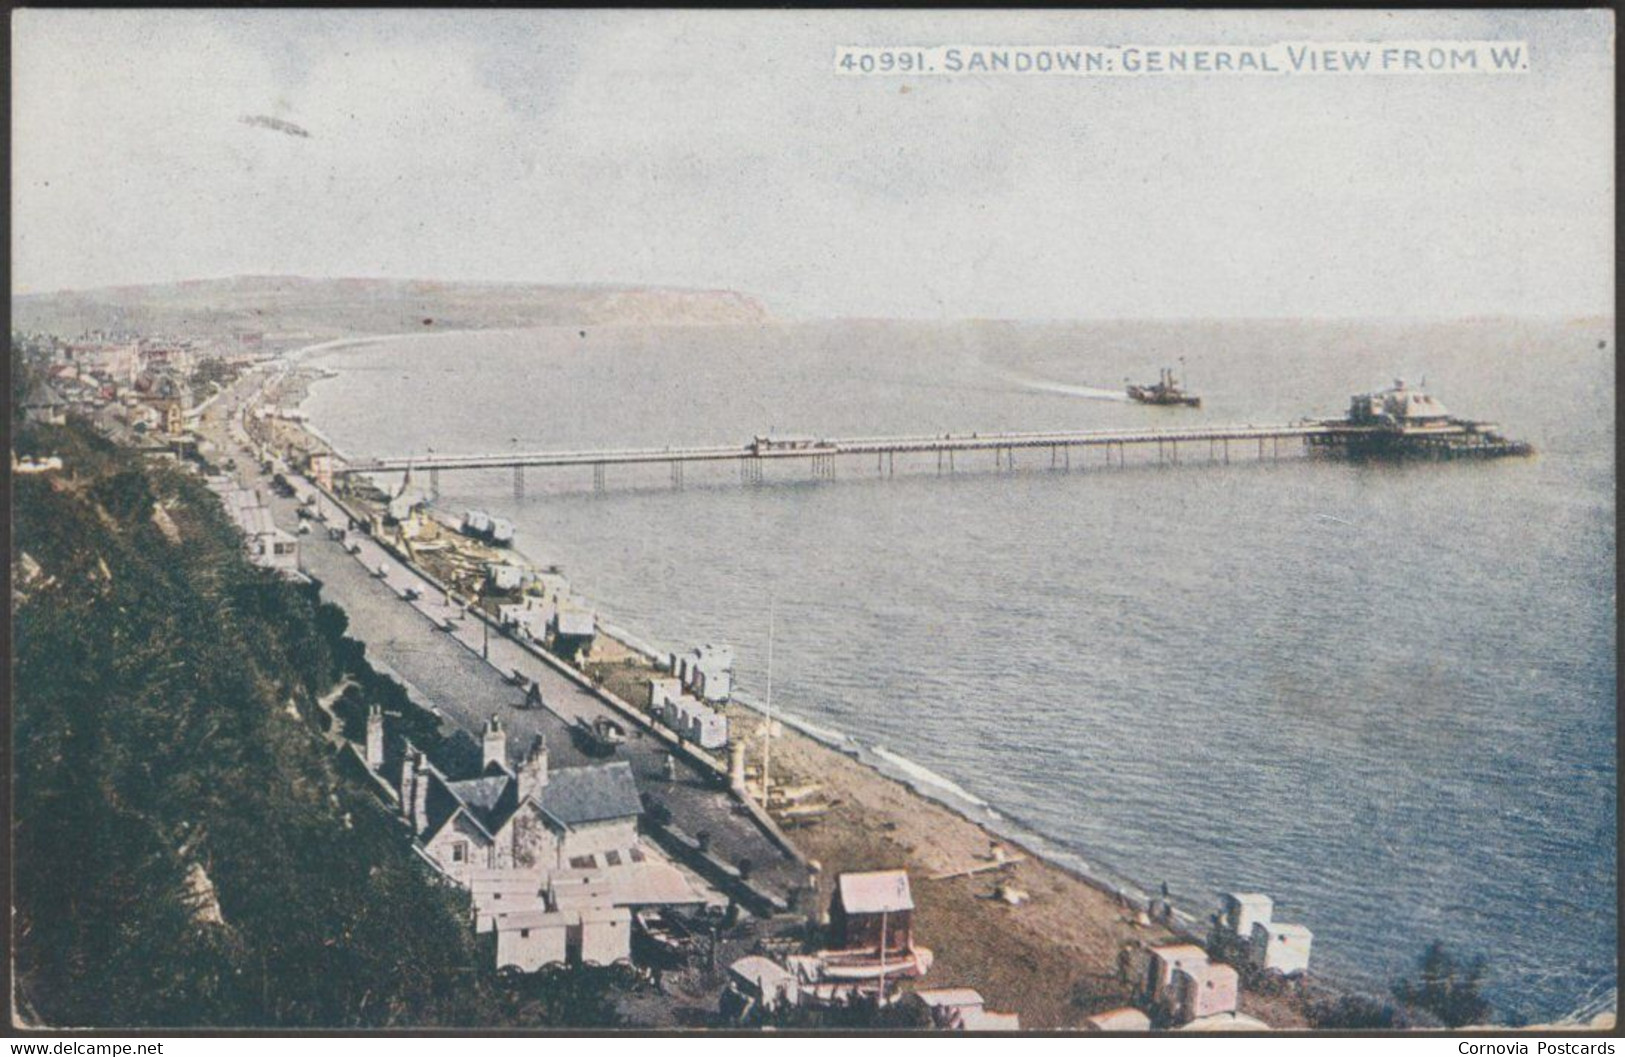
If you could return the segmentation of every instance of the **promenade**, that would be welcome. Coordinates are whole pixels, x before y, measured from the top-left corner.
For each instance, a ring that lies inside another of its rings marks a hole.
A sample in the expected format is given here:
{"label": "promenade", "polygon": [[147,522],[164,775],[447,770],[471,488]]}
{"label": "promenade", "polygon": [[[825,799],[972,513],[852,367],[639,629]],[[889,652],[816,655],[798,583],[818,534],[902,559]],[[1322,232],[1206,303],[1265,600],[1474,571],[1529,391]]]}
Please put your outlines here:
{"label": "promenade", "polygon": [[[347,515],[326,496],[317,501],[326,521],[317,521],[309,534],[299,536],[302,570],[320,583],[322,597],[346,610],[351,636],[365,643],[368,661],[406,685],[414,700],[478,742],[481,727],[492,714],[500,715],[513,745],[525,746],[538,733],[546,738],[554,768],[574,767],[604,762],[583,752],[569,729],[576,721],[610,717],[628,729],[628,740],[613,757],[630,762],[639,790],[666,805],[676,826],[692,836],[707,833],[712,854],[730,864],[749,861],[755,883],[782,896],[806,879],[806,870],[785,854],[699,765],[671,752],[663,740],[629,721],[597,695],[493,629],[488,636],[477,617],[447,604],[442,591],[360,531],[346,534],[360,548],[354,556],[326,532],[328,525],[344,527]],[[262,490],[280,528],[297,531],[297,500],[276,495],[255,461],[227,439],[228,427],[220,415],[208,415],[202,425],[205,437],[237,456],[239,483]],[[516,669],[539,684],[545,708],[521,709],[527,692],[506,677]],[[410,586],[419,596],[410,602],[404,596]],[[442,630],[449,617],[455,631]]]}

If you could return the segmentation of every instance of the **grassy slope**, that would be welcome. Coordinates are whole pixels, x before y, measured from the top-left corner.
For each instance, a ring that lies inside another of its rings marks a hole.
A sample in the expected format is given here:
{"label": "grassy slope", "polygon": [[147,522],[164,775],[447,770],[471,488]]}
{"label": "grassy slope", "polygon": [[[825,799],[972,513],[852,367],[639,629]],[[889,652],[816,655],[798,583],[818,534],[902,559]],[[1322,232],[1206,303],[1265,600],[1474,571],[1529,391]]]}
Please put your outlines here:
{"label": "grassy slope", "polygon": [[[332,631],[343,615],[247,564],[217,504],[196,479],[146,465],[76,429],[26,427],[15,437],[17,451],[61,453],[70,474],[14,479],[15,746],[15,944],[20,1010],[37,1022],[69,1026],[204,1025],[359,1026],[613,1022],[604,980],[504,980],[489,970],[460,912],[462,900],[422,869],[386,809],[340,776],[312,718],[311,699],[337,677]],[[201,866],[214,887],[223,924],[201,919],[186,883],[193,866]],[[154,500],[166,505],[181,539],[171,541],[152,518]],[[30,579],[19,569],[23,551],[40,567]]]}

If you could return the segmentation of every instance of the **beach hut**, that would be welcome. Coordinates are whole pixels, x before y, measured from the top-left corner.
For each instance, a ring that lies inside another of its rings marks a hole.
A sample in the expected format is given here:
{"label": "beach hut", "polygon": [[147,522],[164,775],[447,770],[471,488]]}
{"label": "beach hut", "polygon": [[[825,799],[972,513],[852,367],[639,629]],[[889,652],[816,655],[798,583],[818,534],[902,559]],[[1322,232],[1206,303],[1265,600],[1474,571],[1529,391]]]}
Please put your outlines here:
{"label": "beach hut", "polygon": [[575,608],[560,608],[554,615],[552,622],[553,644],[554,652],[566,657],[573,656],[578,652],[585,653],[590,652],[596,633],[596,619],[592,611]]}
{"label": "beach hut", "polygon": [[759,955],[752,955],[738,960],[728,967],[731,988],[746,999],[752,1008],[768,1012],[795,1006],[799,1000],[799,983],[795,974],[769,959]]}
{"label": "beach hut", "polygon": [[1273,913],[1273,900],[1267,895],[1255,893],[1227,893],[1222,896],[1221,924],[1225,930],[1245,943],[1250,943],[1254,923],[1270,923]]}
{"label": "beach hut", "polygon": [[569,955],[571,932],[580,929],[580,918],[577,914],[541,909],[494,916],[493,926],[496,936],[496,963],[498,968],[514,967],[526,972],[533,972],[546,965],[566,962]]}
{"label": "beach hut", "polygon": [[654,677],[649,680],[648,710],[664,720],[667,714],[666,709],[668,704],[675,701],[681,694],[682,687],[679,679],[672,677]]}
{"label": "beach hut", "polygon": [[985,1000],[978,990],[970,988],[932,988],[913,991],[899,1000],[907,1006],[922,1010],[934,1028],[946,1031],[978,1032],[1019,1030],[1019,1019],[1016,1014],[992,1012],[985,1008]]}
{"label": "beach hut", "polygon": [[496,591],[509,592],[517,590],[524,584],[524,571],[522,567],[506,563],[487,563],[486,574],[489,585]]}
{"label": "beach hut", "polygon": [[703,700],[716,703],[727,702],[731,696],[732,684],[733,652],[732,647],[707,644],[676,658],[675,670],[684,688]]}
{"label": "beach hut", "polygon": [[830,908],[830,918],[833,946],[842,950],[868,950],[905,953],[912,949],[912,915],[914,908],[907,871],[897,870],[840,874]]}
{"label": "beach hut", "polygon": [[1149,953],[1149,961],[1143,987],[1144,997],[1149,1003],[1160,1006],[1171,1006],[1171,988],[1174,972],[1181,970],[1190,971],[1208,964],[1208,955],[1202,947],[1192,944],[1184,943],[1164,945],[1152,948]]}
{"label": "beach hut", "polygon": [[631,956],[631,912],[625,907],[597,905],[583,908],[576,912],[580,922],[580,946],[579,961],[584,964],[608,965],[629,960]]}
{"label": "beach hut", "polygon": [[1269,1024],[1241,1012],[1232,1012],[1196,1019],[1173,1029],[1182,1032],[1261,1032],[1272,1030]]}
{"label": "beach hut", "polygon": [[728,727],[727,718],[696,698],[681,693],[663,703],[662,720],[684,739],[707,749],[717,749],[726,746],[728,738]]}
{"label": "beach hut", "polygon": [[1307,971],[1313,937],[1311,931],[1303,925],[1257,922],[1252,927],[1252,960],[1257,967],[1266,971],[1274,971],[1290,976]]}
{"label": "beach hut", "polygon": [[1174,1022],[1181,1024],[1206,1017],[1236,1012],[1239,991],[1239,979],[1236,970],[1227,964],[1210,962],[1199,966],[1183,967],[1175,970],[1172,976],[1170,1009]]}

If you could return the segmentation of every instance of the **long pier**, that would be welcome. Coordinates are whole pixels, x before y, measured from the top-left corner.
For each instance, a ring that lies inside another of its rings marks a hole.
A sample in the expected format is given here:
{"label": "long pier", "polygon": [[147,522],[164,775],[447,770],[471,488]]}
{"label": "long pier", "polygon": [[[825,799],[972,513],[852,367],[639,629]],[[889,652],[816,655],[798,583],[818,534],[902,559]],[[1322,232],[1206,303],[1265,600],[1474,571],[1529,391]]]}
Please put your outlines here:
{"label": "long pier", "polygon": [[675,463],[757,459],[820,459],[838,456],[1031,449],[1038,448],[1114,447],[1128,445],[1299,439],[1332,431],[1320,423],[1269,427],[1231,426],[1183,429],[1151,429],[1103,431],[1015,432],[872,437],[808,440],[763,437],[743,445],[732,445],[466,454],[436,454],[359,459],[336,469],[335,473],[364,474],[432,470],[458,470]]}
{"label": "long pier", "polygon": [[1232,445],[1256,446],[1258,459],[1280,454],[1281,441],[1297,441],[1308,449],[1375,454],[1444,457],[1519,454],[1518,445],[1503,440],[1488,425],[1454,420],[1449,426],[1399,430],[1334,421],[1305,421],[1293,424],[1075,431],[1008,432],[833,438],[756,437],[743,445],[728,445],[423,455],[358,459],[333,468],[335,475],[385,474],[428,472],[437,483],[439,471],[513,469],[516,495],[523,495],[523,471],[528,468],[593,467],[595,488],[604,488],[606,467],[668,464],[674,485],[681,485],[684,464],[738,461],[744,481],[759,481],[764,463],[779,460],[810,460],[815,477],[833,476],[836,457],[875,456],[878,468],[888,473],[897,454],[937,454],[938,470],[954,471],[956,454],[992,450],[1000,468],[1014,467],[1014,452],[1049,448],[1052,466],[1069,468],[1074,449],[1104,449],[1107,461],[1122,465],[1127,447],[1156,446],[1159,461],[1179,462],[1180,446],[1207,443],[1209,461],[1229,463]]}

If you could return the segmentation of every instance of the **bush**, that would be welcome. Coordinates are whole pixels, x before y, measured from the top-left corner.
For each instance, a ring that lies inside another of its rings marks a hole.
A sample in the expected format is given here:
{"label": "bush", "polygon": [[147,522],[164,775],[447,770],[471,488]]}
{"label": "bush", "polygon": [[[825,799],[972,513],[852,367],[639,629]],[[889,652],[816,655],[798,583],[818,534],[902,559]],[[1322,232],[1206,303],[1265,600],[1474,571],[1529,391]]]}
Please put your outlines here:
{"label": "bush", "polygon": [[1417,979],[1403,978],[1394,986],[1394,995],[1400,1002],[1433,1013],[1449,1028],[1486,1022],[1491,1010],[1490,1004],[1479,992],[1486,970],[1486,961],[1481,955],[1463,963],[1439,941],[1434,940],[1418,959]]}
{"label": "bush", "polygon": [[[136,455],[104,447],[77,425],[50,436],[87,486],[82,493],[18,481],[13,540],[59,582],[15,608],[14,734],[31,751],[16,758],[14,846],[16,998],[40,1023],[89,1027],[245,1026],[341,1028],[504,1023],[505,1012],[490,974],[483,974],[459,899],[420,868],[393,819],[370,794],[344,782],[318,732],[285,716],[289,697],[304,704],[335,675],[325,637],[339,624],[328,613],[319,629],[315,596],[248,565],[218,503],[197,481],[143,466]],[[150,502],[161,494],[195,541],[181,552],[155,545]],[[189,879],[205,872],[223,924],[199,914]]]}
{"label": "bush", "polygon": [[1339,997],[1312,1001],[1306,1010],[1306,1015],[1311,1027],[1322,1030],[1359,1030],[1404,1028],[1408,1025],[1393,1004],[1358,995],[1343,995]]}

